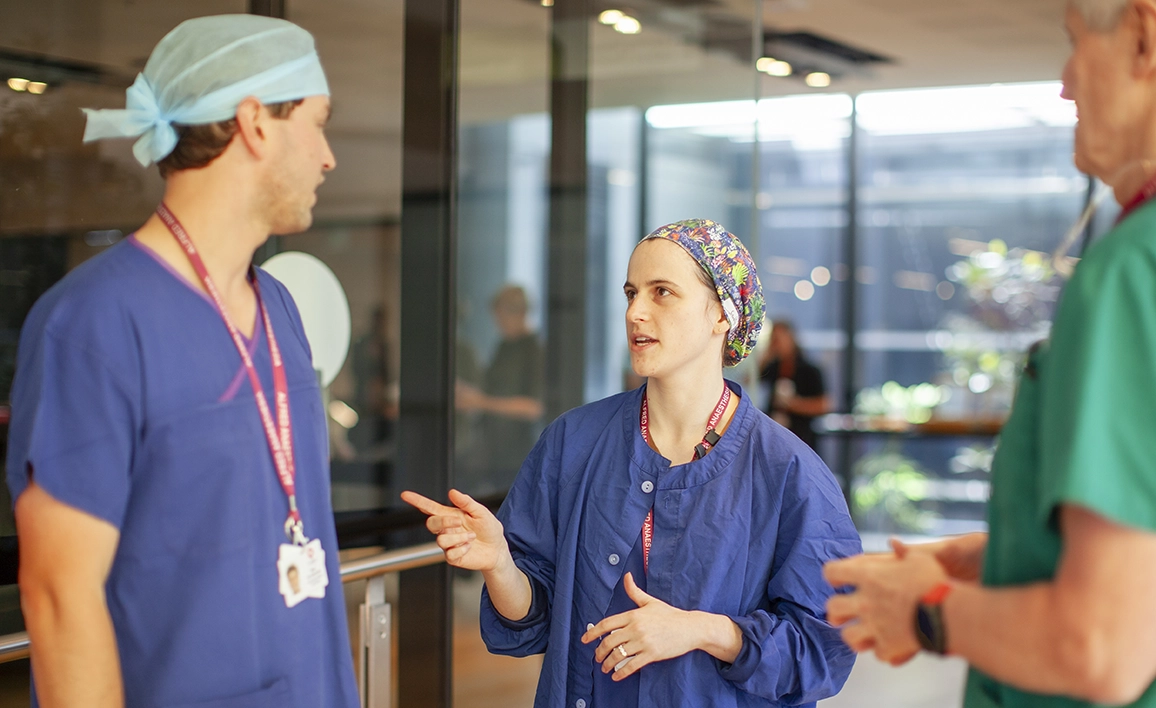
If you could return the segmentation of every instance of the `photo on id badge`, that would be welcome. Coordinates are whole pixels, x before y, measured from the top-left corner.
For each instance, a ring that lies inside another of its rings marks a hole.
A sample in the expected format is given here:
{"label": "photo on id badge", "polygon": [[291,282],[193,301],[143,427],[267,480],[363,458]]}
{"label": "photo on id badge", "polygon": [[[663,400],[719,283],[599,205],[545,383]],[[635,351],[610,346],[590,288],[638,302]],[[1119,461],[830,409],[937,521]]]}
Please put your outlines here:
{"label": "photo on id badge", "polygon": [[325,564],[325,554],[318,539],[314,539],[304,546],[292,544],[281,544],[277,564],[279,579],[279,590],[285,599],[286,606],[291,608],[309,598],[323,599],[328,580]]}

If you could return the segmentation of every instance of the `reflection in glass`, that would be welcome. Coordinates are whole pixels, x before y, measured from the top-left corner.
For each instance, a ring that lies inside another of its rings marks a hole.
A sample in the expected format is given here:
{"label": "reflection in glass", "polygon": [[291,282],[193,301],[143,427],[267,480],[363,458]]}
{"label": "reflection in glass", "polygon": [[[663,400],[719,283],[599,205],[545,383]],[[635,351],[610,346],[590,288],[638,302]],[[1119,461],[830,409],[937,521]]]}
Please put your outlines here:
{"label": "reflection in glass", "polygon": [[326,393],[329,421],[333,508],[338,513],[396,506],[399,490],[391,487],[396,448],[400,314],[400,207],[403,1],[376,2],[301,0],[289,4],[288,18],[313,33],[331,88],[332,116],[326,132],[338,164],[319,191],[313,227],[306,233],[278,238],[271,251],[301,251],[321,259],[336,275],[348,299],[352,326],[348,358]]}

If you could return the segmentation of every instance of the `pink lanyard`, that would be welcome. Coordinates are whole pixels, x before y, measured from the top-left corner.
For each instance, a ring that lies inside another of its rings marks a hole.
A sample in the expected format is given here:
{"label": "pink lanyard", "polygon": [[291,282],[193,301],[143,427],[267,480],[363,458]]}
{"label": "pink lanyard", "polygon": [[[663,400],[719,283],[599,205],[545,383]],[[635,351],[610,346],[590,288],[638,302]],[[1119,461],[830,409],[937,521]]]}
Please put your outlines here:
{"label": "pink lanyard", "polygon": [[[701,443],[695,446],[694,460],[700,459],[717,443],[721,436],[715,431],[730,401],[732,393],[729,387],[724,383],[724,389],[719,401],[708,421],[707,430]],[[644,572],[648,572],[648,566],[649,556],[653,541],[653,507],[645,519],[642,532],[644,563]],[[640,425],[641,433],[645,441],[650,445],[650,438],[648,416],[648,399],[644,396],[640,416]]]}
{"label": "pink lanyard", "polygon": [[1151,199],[1156,195],[1156,178],[1147,182],[1128,204],[1123,207],[1116,221],[1117,225],[1134,211]]}
{"label": "pink lanyard", "polygon": [[251,279],[259,311],[262,316],[272,359],[274,391],[277,410],[276,425],[270,410],[257,371],[240,332],[224,307],[223,300],[202,259],[184,228],[163,202],[156,212],[182,247],[224,322],[244,364],[255,398],[279,480],[288,500],[289,510],[285,525],[286,534],[292,542],[302,545],[306,543],[301,515],[297,507],[295,492],[295,463],[292,445],[292,431],[286,374],[269,315],[261,299],[256,278]]}

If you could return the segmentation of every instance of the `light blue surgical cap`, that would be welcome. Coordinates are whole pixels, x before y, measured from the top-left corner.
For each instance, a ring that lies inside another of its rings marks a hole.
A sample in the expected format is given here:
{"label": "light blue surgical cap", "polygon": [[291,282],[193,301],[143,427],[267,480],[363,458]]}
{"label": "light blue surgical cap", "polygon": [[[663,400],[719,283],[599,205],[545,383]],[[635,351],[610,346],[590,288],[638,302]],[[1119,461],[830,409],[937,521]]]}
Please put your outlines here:
{"label": "light blue surgical cap", "polygon": [[140,136],[132,148],[136,158],[144,167],[171,154],[179,139],[173,124],[196,125],[234,119],[238,105],[250,95],[266,105],[330,93],[311,34],[287,20],[240,14],[202,17],[182,22],[158,43],[141,74],[127,91],[126,109],[84,109],[87,116],[84,142],[108,138]]}

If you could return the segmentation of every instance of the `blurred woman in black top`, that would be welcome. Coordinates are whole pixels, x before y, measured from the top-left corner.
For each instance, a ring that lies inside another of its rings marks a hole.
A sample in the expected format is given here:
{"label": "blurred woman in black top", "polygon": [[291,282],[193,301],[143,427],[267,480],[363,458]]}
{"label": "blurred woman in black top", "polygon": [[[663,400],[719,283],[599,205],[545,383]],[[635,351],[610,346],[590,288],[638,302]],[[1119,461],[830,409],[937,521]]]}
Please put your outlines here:
{"label": "blurred woman in black top", "polygon": [[788,429],[812,448],[816,448],[816,437],[812,427],[813,419],[830,411],[830,400],[827,395],[821,370],[805,359],[797,343],[794,327],[788,320],[779,319],[772,322],[770,346],[760,362],[760,382],[769,388],[766,411],[774,420]]}

